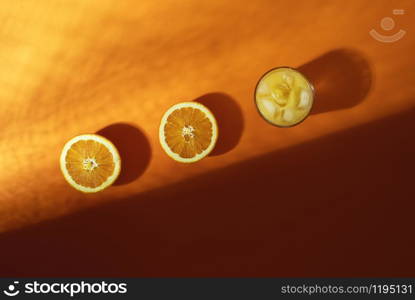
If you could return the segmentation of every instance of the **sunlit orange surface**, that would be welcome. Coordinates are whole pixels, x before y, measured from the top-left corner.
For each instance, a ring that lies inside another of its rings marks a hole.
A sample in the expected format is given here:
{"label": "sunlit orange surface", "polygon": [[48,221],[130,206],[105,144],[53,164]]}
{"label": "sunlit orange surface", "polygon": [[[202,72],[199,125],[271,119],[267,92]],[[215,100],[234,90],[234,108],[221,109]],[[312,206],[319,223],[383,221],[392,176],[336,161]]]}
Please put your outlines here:
{"label": "sunlit orange surface", "polygon": [[[264,274],[296,276],[295,266],[307,265],[307,258],[299,258],[293,268],[282,266],[283,274],[273,272],[279,264],[272,258],[277,246],[290,249],[297,241],[284,241],[285,233],[299,228],[286,221],[280,221],[282,216],[296,216],[305,209],[313,216],[323,207],[326,212],[317,219],[331,228],[335,219],[344,224],[370,224],[372,218],[385,219],[386,207],[380,212],[367,210],[366,216],[352,217],[369,201],[376,202],[377,197],[368,192],[377,189],[377,183],[384,188],[402,183],[407,177],[400,173],[383,183],[381,165],[414,165],[413,157],[393,164],[389,159],[400,160],[402,149],[414,149],[413,144],[402,143],[392,137],[414,131],[413,121],[407,121],[399,128],[399,117],[415,108],[415,32],[415,3],[411,1],[280,1],[270,0],[248,1],[156,1],[76,0],[66,1],[27,0],[23,1],[1,1],[0,7],[0,231],[7,237],[2,244],[3,256],[11,255],[15,250],[32,247],[24,243],[25,230],[33,227],[58,228],[52,235],[76,245],[72,232],[93,228],[88,236],[101,236],[102,240],[89,243],[86,236],[79,241],[89,247],[98,247],[87,256],[92,257],[100,250],[130,247],[125,255],[115,250],[114,257],[127,257],[131,259],[101,267],[90,265],[84,273],[71,270],[71,265],[41,269],[48,275],[68,271],[67,275],[91,274],[130,275],[255,275],[256,270],[264,270]],[[59,154],[66,141],[82,133],[100,133],[115,141],[126,164],[117,184],[98,194],[83,194],[71,188],[64,179],[59,168]],[[196,164],[180,164],[168,157],[158,143],[159,122],[163,114],[171,105],[184,101],[201,101],[217,115],[220,132],[217,149],[208,157]],[[314,106],[310,116],[298,126],[286,129],[271,126],[260,117],[254,103],[254,90],[259,79],[266,71],[279,66],[296,67],[312,81],[316,89]],[[372,28],[387,36],[403,29],[407,34],[395,43],[381,43],[368,35]],[[91,214],[67,228],[51,223],[87,209]],[[323,148],[324,140],[328,136],[340,143],[346,130],[354,130],[357,137],[351,136],[346,147]],[[396,117],[396,126],[389,131],[381,126],[366,136],[359,135],[360,129]],[[157,259],[151,253],[157,253],[157,257],[173,257],[180,253],[177,264],[153,265]],[[388,16],[395,20],[397,26],[388,33],[380,27],[380,20]],[[298,153],[297,148],[312,143],[316,148],[312,155]],[[33,241],[54,240],[47,234],[26,233]],[[183,263],[195,251],[205,258],[215,252],[215,257]],[[376,147],[370,142],[373,133],[377,141],[392,139],[390,145]],[[411,197],[397,185],[395,201]],[[273,180],[263,185],[253,179],[262,173]],[[242,240],[251,237],[252,250],[238,254],[238,249],[247,249]],[[342,249],[362,242],[363,236],[355,240],[343,232],[349,242]],[[263,163],[248,169],[238,166],[261,159]],[[120,208],[100,214],[98,209],[110,204]],[[200,192],[205,186],[216,192],[204,199]],[[342,171],[346,163],[356,166],[356,172]],[[318,173],[331,171],[319,186]],[[372,164],[371,159],[385,149],[391,149]],[[235,170],[226,177],[226,185],[220,186],[225,170]],[[221,260],[230,262],[229,268],[212,265]],[[308,231],[301,243],[312,242],[312,234]],[[392,9],[405,9],[405,15],[392,15]],[[347,180],[356,180],[365,184],[361,186],[348,185]],[[324,237],[324,225],[314,233]],[[154,211],[167,211],[153,219]],[[260,258],[250,259],[252,253],[261,253]],[[330,185],[340,193],[330,195]],[[145,256],[149,257],[153,267],[145,264]],[[35,256],[46,252],[46,244]],[[164,201],[153,198],[160,192]],[[158,238],[173,241],[164,245]],[[305,171],[308,177],[296,180]],[[338,195],[345,195],[341,202],[337,202]],[[279,158],[265,160],[271,154]],[[175,228],[175,234],[169,234],[169,228]],[[331,219],[329,207],[335,210]],[[67,250],[80,254],[77,248]],[[134,264],[134,257],[143,262]],[[285,205],[293,206],[284,212]],[[316,247],[312,255],[319,255]],[[309,192],[302,189],[304,183]]]}

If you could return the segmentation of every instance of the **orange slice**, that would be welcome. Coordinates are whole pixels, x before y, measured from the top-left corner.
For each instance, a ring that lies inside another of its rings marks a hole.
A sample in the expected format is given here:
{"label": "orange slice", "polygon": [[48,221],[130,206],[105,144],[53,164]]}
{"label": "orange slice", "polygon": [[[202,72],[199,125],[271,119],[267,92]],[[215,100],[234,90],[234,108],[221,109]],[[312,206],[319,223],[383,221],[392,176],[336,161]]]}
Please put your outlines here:
{"label": "orange slice", "polygon": [[60,166],[63,174],[68,183],[74,188],[85,193],[94,193],[103,190],[112,184],[117,178],[120,172],[121,166],[121,160],[118,152],[115,146],[107,139],[101,136],[93,134],[87,134],[75,137],[66,143],[62,151],[60,159]]}
{"label": "orange slice", "polygon": [[159,137],[161,145],[165,152],[173,159],[179,162],[186,163],[190,163],[198,161],[208,155],[213,149],[216,143],[218,135],[217,123],[213,115],[208,108],[197,102],[183,102],[175,105],[168,109],[162,118],[159,130]]}

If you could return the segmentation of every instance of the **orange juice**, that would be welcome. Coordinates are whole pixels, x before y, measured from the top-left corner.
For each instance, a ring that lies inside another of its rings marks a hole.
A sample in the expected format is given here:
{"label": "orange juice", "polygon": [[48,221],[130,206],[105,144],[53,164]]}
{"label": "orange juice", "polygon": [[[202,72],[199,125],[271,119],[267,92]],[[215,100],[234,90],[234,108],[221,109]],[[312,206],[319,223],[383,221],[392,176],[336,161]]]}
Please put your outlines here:
{"label": "orange juice", "polygon": [[314,96],[314,90],[312,84],[299,72],[294,69],[287,67],[281,67],[269,71],[259,80],[255,92],[255,102],[259,112],[264,119],[274,125],[282,127],[291,127],[303,121],[309,114],[313,104]]}

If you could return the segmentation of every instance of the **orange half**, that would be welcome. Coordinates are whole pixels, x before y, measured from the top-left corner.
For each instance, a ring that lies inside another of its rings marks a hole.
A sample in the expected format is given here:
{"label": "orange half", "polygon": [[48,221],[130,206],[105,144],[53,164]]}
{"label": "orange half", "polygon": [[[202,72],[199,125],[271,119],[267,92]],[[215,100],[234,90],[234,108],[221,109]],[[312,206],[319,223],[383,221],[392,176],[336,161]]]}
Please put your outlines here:
{"label": "orange half", "polygon": [[107,139],[101,136],[93,134],[87,134],[75,137],[66,143],[62,151],[60,159],[60,166],[63,174],[68,183],[77,190],[87,193],[94,193],[103,190],[112,184],[116,180],[119,175],[121,167],[121,160],[118,152],[115,146]]}
{"label": "orange half", "polygon": [[159,137],[161,145],[165,152],[173,159],[179,162],[188,163],[195,162],[205,157],[214,149],[218,135],[217,123],[213,115],[208,108],[197,102],[183,102],[175,105],[168,109],[162,118],[159,130]]}

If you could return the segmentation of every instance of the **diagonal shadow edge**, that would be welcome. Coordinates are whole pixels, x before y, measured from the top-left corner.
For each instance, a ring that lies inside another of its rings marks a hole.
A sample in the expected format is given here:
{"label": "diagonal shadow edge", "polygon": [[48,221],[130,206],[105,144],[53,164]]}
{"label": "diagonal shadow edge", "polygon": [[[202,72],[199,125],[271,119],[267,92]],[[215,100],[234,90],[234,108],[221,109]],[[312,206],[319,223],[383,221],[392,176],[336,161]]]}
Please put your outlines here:
{"label": "diagonal shadow edge", "polygon": [[[32,246],[31,261],[24,260],[16,274],[35,275],[90,275],[201,276],[268,276],[351,274],[365,275],[375,272],[409,274],[413,264],[398,268],[393,264],[385,261],[381,269],[374,262],[387,251],[394,251],[393,244],[387,247],[378,241],[380,234],[390,233],[406,224],[413,204],[409,203],[411,170],[407,160],[411,158],[415,147],[411,134],[414,128],[415,109],[411,111],[340,132],[304,144],[281,150],[209,173],[187,181],[54,220],[2,235],[0,241],[9,264],[5,263],[5,270],[13,268],[13,258],[20,257],[28,246]],[[49,255],[59,259],[65,250],[75,256],[66,263],[43,265],[43,269],[36,271],[41,258]],[[369,248],[360,250],[361,259],[355,257],[355,263],[344,257],[342,261],[334,260],[365,245]],[[400,254],[401,261],[408,257],[415,244],[413,239],[407,239],[408,251]],[[390,217],[391,212],[399,213],[399,218],[392,218],[395,225],[384,226],[381,221]],[[389,203],[392,197],[404,206],[405,212]],[[358,268],[364,257],[367,261],[361,267],[371,266],[371,273]],[[313,260],[299,256],[305,246]],[[299,241],[290,236],[298,232],[306,236]],[[386,241],[394,241],[406,233],[402,231]],[[376,246],[385,246],[375,254],[369,242]],[[101,262],[110,255],[115,262]],[[327,238],[333,232],[343,238]],[[365,234],[358,234],[359,230],[373,235],[368,239]],[[128,242],[128,248],[116,248]],[[289,257],[299,259],[295,263],[290,259],[284,262]],[[320,270],[313,269],[319,262],[321,266]],[[335,254],[324,250],[338,250]],[[367,223],[368,213],[373,214]]]}

